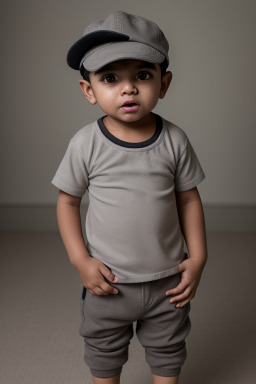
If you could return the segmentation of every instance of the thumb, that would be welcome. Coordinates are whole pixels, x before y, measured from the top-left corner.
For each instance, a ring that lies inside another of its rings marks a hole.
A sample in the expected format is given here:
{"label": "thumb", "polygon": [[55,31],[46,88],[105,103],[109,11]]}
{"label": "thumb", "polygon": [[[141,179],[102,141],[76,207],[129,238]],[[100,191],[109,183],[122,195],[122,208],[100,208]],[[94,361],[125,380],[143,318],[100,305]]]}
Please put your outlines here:
{"label": "thumb", "polygon": [[100,268],[100,271],[103,276],[108,280],[111,282],[116,283],[118,282],[118,277],[115,275],[103,264]]}
{"label": "thumb", "polygon": [[183,262],[179,264],[178,269],[178,273],[182,272],[186,269],[185,268],[184,262]]}

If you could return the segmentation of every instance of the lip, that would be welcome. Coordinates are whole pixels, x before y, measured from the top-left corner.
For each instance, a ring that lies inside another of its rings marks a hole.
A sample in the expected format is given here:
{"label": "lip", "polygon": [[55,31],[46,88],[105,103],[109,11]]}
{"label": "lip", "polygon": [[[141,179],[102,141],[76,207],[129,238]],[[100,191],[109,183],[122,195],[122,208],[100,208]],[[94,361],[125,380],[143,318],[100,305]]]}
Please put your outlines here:
{"label": "lip", "polygon": [[124,102],[122,106],[122,107],[127,105],[128,104],[134,104],[138,105],[138,103],[133,100],[128,100]]}
{"label": "lip", "polygon": [[121,107],[124,111],[129,112],[133,112],[138,110],[139,108],[139,104],[133,100],[129,100],[125,102],[124,103]]}

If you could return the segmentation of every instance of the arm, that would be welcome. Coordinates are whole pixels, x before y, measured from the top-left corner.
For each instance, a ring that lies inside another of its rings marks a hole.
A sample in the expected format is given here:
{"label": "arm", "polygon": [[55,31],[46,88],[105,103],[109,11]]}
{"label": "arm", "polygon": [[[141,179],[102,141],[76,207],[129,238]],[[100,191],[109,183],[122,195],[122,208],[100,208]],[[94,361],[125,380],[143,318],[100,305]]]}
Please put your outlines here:
{"label": "arm", "polygon": [[83,284],[91,293],[99,295],[106,295],[112,293],[117,293],[118,291],[105,281],[104,276],[111,282],[117,282],[118,278],[100,261],[90,256],[86,247],[82,233],[80,211],[81,197],[72,196],[60,190],[59,193],[57,203],[57,217],[60,233],[64,244],[70,259],[71,264],[75,267]]}
{"label": "arm", "polygon": [[190,257],[179,265],[179,272],[181,272],[181,283],[175,288],[166,292],[166,295],[176,295],[169,301],[174,302],[178,302],[177,307],[181,307],[188,303],[195,295],[205,265],[207,260],[207,250],[205,226],[203,210],[201,200],[197,189],[196,187],[190,190],[182,192],[176,192],[176,201],[181,229],[185,239]]}

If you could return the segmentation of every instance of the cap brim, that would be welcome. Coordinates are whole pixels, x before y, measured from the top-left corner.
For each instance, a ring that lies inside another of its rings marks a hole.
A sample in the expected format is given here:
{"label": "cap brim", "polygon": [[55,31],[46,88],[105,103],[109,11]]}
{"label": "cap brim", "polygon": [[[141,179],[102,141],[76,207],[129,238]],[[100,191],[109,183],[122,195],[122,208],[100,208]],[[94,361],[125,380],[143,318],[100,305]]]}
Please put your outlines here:
{"label": "cap brim", "polygon": [[114,61],[125,59],[134,59],[146,61],[152,63],[162,63],[165,59],[165,55],[148,45],[141,43],[129,41],[125,41],[123,42],[113,43],[109,43],[96,48],[88,52],[82,59],[81,64],[83,64],[84,68],[90,72],[93,72],[110,63]]}
{"label": "cap brim", "polygon": [[124,34],[113,31],[105,30],[99,30],[87,34],[75,42],[70,48],[67,54],[67,62],[70,67],[74,69],[79,70],[80,64],[82,59],[86,52],[93,49],[97,46],[105,44],[112,42],[116,42],[125,41],[129,40],[129,36]]}

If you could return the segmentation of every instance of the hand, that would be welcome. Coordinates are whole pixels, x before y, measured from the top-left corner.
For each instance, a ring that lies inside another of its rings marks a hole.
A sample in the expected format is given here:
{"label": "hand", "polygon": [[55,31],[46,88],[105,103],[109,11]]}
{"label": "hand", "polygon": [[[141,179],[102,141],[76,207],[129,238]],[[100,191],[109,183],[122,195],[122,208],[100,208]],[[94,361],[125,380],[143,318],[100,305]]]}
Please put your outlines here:
{"label": "hand", "polygon": [[199,284],[204,265],[200,262],[193,258],[190,258],[180,263],[178,272],[181,272],[181,281],[176,288],[174,288],[166,292],[166,296],[173,295],[178,295],[171,298],[170,303],[177,302],[179,303],[175,307],[182,307],[188,303],[195,295],[197,288]]}
{"label": "hand", "polygon": [[83,284],[92,294],[101,295],[117,294],[118,290],[107,283],[104,279],[104,277],[109,281],[114,283],[118,283],[118,277],[113,274],[102,262],[94,258],[90,257],[90,258],[76,266],[78,273]]}

